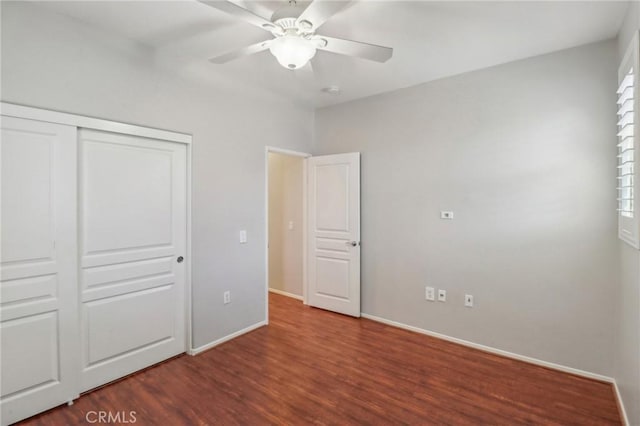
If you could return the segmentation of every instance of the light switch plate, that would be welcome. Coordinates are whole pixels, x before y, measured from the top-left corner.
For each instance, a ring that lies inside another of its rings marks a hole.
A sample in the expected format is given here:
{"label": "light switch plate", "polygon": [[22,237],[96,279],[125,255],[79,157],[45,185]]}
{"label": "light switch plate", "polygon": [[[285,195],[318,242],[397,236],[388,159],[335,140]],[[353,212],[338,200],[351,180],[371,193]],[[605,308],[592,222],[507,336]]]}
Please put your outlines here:
{"label": "light switch plate", "polygon": [[247,243],[247,231],[245,230],[241,230],[239,233],[239,241],[242,245],[243,244]]}
{"label": "light switch plate", "polygon": [[468,307],[472,308],[474,304],[473,295],[467,294],[465,296],[465,306]]}
{"label": "light switch plate", "polygon": [[440,289],[438,291],[438,301],[442,302],[446,302],[446,290]]}

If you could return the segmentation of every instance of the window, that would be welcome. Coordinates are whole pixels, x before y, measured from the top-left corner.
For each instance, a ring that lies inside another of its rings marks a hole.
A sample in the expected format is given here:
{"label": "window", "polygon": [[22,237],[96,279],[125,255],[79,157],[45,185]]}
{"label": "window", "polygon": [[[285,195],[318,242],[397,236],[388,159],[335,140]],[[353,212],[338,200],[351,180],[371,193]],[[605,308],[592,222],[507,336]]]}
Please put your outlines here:
{"label": "window", "polygon": [[624,57],[619,69],[618,76],[619,86],[617,90],[617,111],[618,181],[617,188],[619,237],[626,242],[636,248],[640,248],[640,210],[636,210],[639,194],[636,187],[637,177],[637,172],[635,164],[636,153],[640,153],[640,149],[637,148],[640,137],[636,137],[635,130],[639,115],[638,100],[638,71],[640,70],[639,35],[636,33]]}
{"label": "window", "polygon": [[634,215],[634,147],[634,76],[633,69],[630,69],[623,79],[617,92],[618,96],[618,148],[618,209],[621,215],[632,219]]}

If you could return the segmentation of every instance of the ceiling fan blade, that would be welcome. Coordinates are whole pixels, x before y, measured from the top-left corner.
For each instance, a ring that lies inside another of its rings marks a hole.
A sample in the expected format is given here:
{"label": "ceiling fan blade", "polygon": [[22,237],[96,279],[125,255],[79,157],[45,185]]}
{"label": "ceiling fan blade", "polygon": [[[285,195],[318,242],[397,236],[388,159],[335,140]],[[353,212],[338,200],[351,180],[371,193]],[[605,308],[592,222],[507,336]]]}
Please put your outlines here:
{"label": "ceiling fan blade", "polygon": [[209,6],[227,13],[234,16],[262,29],[270,32],[277,29],[277,26],[264,17],[260,16],[249,10],[229,0],[197,0],[200,2]]}
{"label": "ceiling fan blade", "polygon": [[313,0],[310,4],[302,13],[298,18],[296,23],[300,24],[307,21],[310,25],[308,29],[303,23],[301,27],[310,30],[316,30],[332,16],[347,6],[351,1],[337,0]]}
{"label": "ceiling fan blade", "polygon": [[217,64],[223,64],[238,58],[261,52],[268,49],[272,41],[273,40],[267,40],[236,50],[217,56],[208,60],[211,62]]}
{"label": "ceiling fan blade", "polygon": [[[391,58],[393,53],[393,49],[388,47],[379,46],[361,42],[323,36],[318,36],[313,39],[319,41],[316,43],[318,49],[340,54],[367,59],[378,62],[385,62]],[[326,45],[321,41],[322,40],[326,40]]]}

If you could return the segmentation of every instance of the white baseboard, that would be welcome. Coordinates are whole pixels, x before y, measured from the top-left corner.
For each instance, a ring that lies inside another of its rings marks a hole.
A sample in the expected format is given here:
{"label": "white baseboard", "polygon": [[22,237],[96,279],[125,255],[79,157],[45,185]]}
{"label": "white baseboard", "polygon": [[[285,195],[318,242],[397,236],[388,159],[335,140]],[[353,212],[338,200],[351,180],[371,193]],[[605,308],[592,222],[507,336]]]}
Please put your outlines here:
{"label": "white baseboard", "polygon": [[263,326],[268,323],[265,321],[261,321],[257,323],[238,331],[221,338],[217,340],[202,346],[188,350],[187,353],[193,356],[213,348],[216,346],[240,336]]}
{"label": "white baseboard", "polygon": [[388,325],[426,335],[444,340],[487,352],[526,362],[533,364],[568,373],[609,383],[615,384],[614,379],[610,377],[578,369],[537,359],[476,343],[439,333],[405,324],[364,313],[362,313],[361,317]]}
{"label": "white baseboard", "polygon": [[631,426],[629,421],[621,395],[616,381],[614,380],[613,384],[615,395],[617,402],[619,410],[621,414],[624,426]]}
{"label": "white baseboard", "polygon": [[276,289],[270,288],[269,287],[269,292],[273,293],[292,298],[302,301],[303,301],[303,297],[302,296],[291,293]]}

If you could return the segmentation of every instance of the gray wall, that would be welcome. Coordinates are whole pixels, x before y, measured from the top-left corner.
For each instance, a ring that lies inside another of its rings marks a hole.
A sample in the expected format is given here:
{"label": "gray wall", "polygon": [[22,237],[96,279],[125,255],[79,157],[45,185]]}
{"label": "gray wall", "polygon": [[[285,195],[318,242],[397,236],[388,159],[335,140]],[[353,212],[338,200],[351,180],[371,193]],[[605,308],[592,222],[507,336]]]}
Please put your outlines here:
{"label": "gray wall", "polygon": [[[618,271],[618,248],[615,206],[616,147],[615,128],[616,44],[610,41],[507,64],[316,111],[315,140],[317,153],[362,152],[362,310],[366,313],[543,360],[606,375],[612,374],[612,350]],[[425,285],[448,290],[447,303],[429,302],[424,299]],[[476,307],[470,309],[463,306],[464,293],[474,294]],[[439,210],[454,210],[454,221],[439,220]]]}
{"label": "gray wall", "polygon": [[[194,345],[200,346],[263,320],[265,316],[265,189],[265,144],[309,152],[308,142],[312,139],[312,111],[263,95],[251,98],[237,91],[229,93],[225,88],[204,90],[158,70],[153,51],[146,47],[90,27],[32,4],[2,2],[2,101],[10,102],[185,132],[193,134],[193,287]],[[238,244],[239,229],[248,230],[248,244]],[[223,290],[232,291],[232,304],[223,305]]]}
{"label": "gray wall", "polygon": [[[616,308],[617,318],[614,351],[614,366],[613,375],[618,385],[625,407],[631,425],[640,425],[640,253],[636,249],[620,241],[621,268],[622,276],[618,304]],[[640,28],[640,2],[631,2],[618,39],[618,63],[621,61],[633,36]]]}
{"label": "gray wall", "polygon": [[[303,158],[269,152],[269,287],[299,296],[303,296],[303,228]],[[288,228],[291,221],[294,229]]]}

